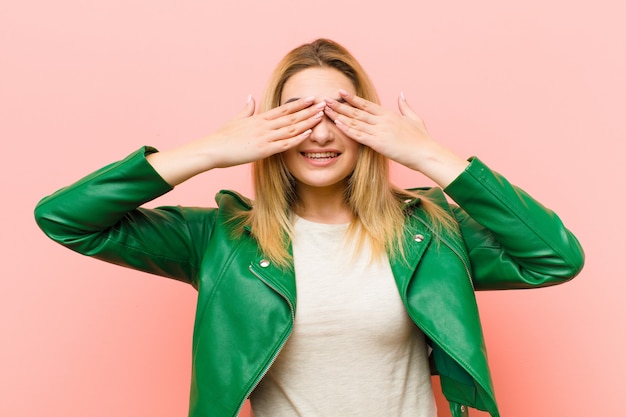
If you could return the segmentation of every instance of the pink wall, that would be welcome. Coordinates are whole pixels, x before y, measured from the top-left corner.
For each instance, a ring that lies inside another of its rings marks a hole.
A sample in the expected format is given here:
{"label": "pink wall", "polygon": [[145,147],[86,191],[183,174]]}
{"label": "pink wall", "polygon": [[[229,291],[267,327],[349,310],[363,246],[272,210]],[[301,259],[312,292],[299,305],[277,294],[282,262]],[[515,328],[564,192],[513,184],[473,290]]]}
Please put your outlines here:
{"label": "pink wall", "polygon": [[[624,202],[626,122],[626,30],[622,24],[626,11],[620,0],[572,1],[558,0],[428,2],[389,0],[376,3],[350,0],[297,3],[292,0],[245,1],[83,0],[34,1],[0,2],[0,133],[3,155],[0,171],[4,189],[0,234],[3,271],[0,286],[0,415],[15,417],[183,416],[187,408],[194,291],[186,286],[80,257],[47,240],[35,226],[31,211],[40,197],[97,167],[121,157],[144,144],[167,148],[208,133],[241,109],[249,92],[258,97],[274,64],[289,48],[323,35],[342,42],[359,57],[378,86],[385,105],[392,106],[401,89],[428,123],[432,134],[464,155],[476,154],[554,209],[579,236],[587,252],[587,266],[579,278],[566,285],[539,291],[483,293],[479,297],[498,397],[506,417],[625,415],[623,400],[626,343],[625,270],[623,260],[625,228],[620,209]],[[207,174],[194,179],[157,202],[208,206],[217,188],[234,188],[249,193],[247,167]],[[422,184],[424,180],[398,168],[395,175],[400,185]]]}

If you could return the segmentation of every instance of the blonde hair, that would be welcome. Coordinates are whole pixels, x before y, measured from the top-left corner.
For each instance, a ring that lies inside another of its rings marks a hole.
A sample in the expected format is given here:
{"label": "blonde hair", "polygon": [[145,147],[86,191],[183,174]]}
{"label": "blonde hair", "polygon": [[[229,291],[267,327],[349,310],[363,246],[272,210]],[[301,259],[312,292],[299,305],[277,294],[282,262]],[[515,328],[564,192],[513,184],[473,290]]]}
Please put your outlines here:
{"label": "blonde hair", "polygon": [[[403,255],[402,240],[404,230],[405,214],[403,210],[403,199],[417,197],[412,193],[397,188],[389,181],[389,160],[369,147],[361,146],[354,171],[348,179],[345,194],[346,202],[353,215],[348,234],[357,238],[357,251],[367,240],[375,257],[380,257],[386,250],[391,258]],[[292,212],[298,201],[295,189],[295,180],[286,168],[281,154],[276,154],[253,163],[253,176],[255,199],[252,210],[242,213],[236,218],[243,219],[242,225],[249,225],[252,233],[265,256],[282,267],[288,265],[291,259],[289,244],[292,233]],[[377,92],[365,71],[357,61],[344,47],[329,39],[319,39],[293,49],[281,60],[270,78],[261,106],[260,111],[265,111],[279,106],[284,85],[291,76],[305,69],[313,67],[334,68],[351,80],[358,96],[379,104]],[[424,197],[420,196],[422,206],[430,217],[435,229],[452,227],[452,219],[444,210]]]}

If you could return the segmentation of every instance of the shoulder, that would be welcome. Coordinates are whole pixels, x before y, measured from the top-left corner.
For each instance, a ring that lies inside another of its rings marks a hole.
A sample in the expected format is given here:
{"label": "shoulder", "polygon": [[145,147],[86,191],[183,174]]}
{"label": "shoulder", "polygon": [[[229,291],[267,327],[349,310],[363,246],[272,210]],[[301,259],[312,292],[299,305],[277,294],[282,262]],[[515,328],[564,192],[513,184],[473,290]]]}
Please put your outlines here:
{"label": "shoulder", "polygon": [[191,228],[201,228],[205,233],[215,227],[220,227],[224,226],[231,227],[230,221],[242,214],[250,211],[252,207],[252,201],[248,198],[232,190],[221,190],[215,196],[215,201],[218,207],[196,206],[160,206],[153,209],[140,209],[141,211],[159,213],[163,216],[177,217]]}
{"label": "shoulder", "polygon": [[440,187],[418,187],[414,188],[410,188],[406,190],[410,193],[422,198],[427,198],[434,202],[442,203],[447,202],[445,195],[443,191]]}
{"label": "shoulder", "polygon": [[251,210],[253,205],[252,200],[246,197],[235,191],[231,190],[220,190],[215,196],[215,200],[221,212],[222,211],[227,211],[231,210],[240,211],[247,211]]}
{"label": "shoulder", "polygon": [[433,204],[446,211],[451,212],[452,210],[449,202],[443,190],[439,187],[417,187],[413,188],[409,188],[402,191],[399,197],[405,203],[405,209],[425,208]]}
{"label": "shoulder", "polygon": [[216,210],[216,220],[217,224],[224,226],[232,233],[238,234],[245,229],[249,231],[250,217],[253,207],[253,201],[249,198],[233,190],[221,190],[214,196],[218,207]]}

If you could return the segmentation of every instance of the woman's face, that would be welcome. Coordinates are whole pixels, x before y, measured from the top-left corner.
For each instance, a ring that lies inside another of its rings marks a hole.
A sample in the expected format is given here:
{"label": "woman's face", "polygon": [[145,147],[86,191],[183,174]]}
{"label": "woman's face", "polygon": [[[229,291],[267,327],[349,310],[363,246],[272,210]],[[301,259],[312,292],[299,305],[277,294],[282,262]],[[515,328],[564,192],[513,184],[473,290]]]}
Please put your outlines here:
{"label": "woman's face", "polygon": [[[344,180],[351,174],[355,167],[360,145],[341,132],[332,120],[324,116],[318,124],[312,128],[312,132],[308,138],[298,146],[283,153],[283,158],[287,168],[297,181],[297,188],[309,187],[313,188],[344,187]],[[298,98],[315,97],[315,103],[323,102],[324,97],[339,99],[338,90],[343,89],[352,93],[356,93],[355,88],[350,79],[336,69],[325,67],[315,67],[303,70],[290,77],[284,85],[281,98],[281,105]]]}

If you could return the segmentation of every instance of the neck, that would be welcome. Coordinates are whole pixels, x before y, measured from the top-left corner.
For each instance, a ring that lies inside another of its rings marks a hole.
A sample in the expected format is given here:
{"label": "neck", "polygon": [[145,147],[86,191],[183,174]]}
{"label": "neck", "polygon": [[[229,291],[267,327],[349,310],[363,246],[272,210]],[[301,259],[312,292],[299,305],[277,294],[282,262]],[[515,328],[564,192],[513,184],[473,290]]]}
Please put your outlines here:
{"label": "neck", "polygon": [[299,203],[295,209],[295,214],[308,220],[321,223],[334,224],[347,223],[351,221],[353,217],[352,213],[345,200],[345,184],[341,183],[333,186],[321,188],[315,187],[309,187],[299,184],[296,189],[298,195]]}

